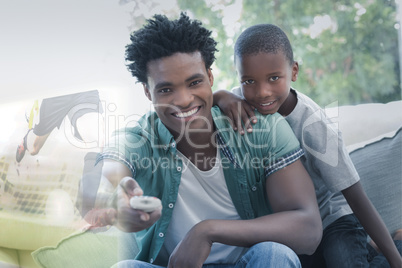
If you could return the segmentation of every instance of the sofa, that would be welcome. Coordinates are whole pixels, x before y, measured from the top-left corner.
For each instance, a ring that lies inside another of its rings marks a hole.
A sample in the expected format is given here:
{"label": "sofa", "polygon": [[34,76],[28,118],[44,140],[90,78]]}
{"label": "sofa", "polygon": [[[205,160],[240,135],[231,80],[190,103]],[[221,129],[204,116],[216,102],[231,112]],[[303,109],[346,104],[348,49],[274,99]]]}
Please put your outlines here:
{"label": "sofa", "polygon": [[[97,267],[108,267],[122,259],[132,258],[138,249],[137,245],[131,234],[120,232],[117,228],[109,226],[91,230],[86,230],[86,223],[75,210],[69,220],[50,221],[27,213],[14,213],[10,208],[6,209],[0,206],[0,267],[49,267],[53,268],[62,267]],[[401,172],[402,160],[402,101],[396,101],[385,104],[375,103],[326,108],[326,113],[341,130],[345,143],[353,161],[360,175],[364,189],[382,217],[390,233],[402,227],[402,176]],[[0,196],[2,200],[2,204],[7,191],[7,182],[13,181],[5,170],[11,169],[13,165],[7,161],[7,157],[0,155],[0,178]],[[72,185],[78,185],[83,167],[80,163],[77,171],[69,175],[77,181]],[[77,197],[77,192],[74,187],[74,191],[66,191],[71,199],[67,203],[75,204]],[[60,172],[60,176],[72,167],[67,165],[51,172]],[[85,151],[74,152],[72,158],[83,159]],[[64,146],[58,150],[65,150]],[[29,181],[29,176],[24,178]],[[53,151],[58,149],[53,147]]]}

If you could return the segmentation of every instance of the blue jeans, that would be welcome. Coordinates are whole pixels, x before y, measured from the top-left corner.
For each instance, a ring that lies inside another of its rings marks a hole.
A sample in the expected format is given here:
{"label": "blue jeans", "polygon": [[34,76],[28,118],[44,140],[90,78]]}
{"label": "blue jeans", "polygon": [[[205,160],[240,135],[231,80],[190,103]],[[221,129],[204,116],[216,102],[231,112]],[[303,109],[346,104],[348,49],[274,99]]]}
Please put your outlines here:
{"label": "blue jeans", "polygon": [[[209,264],[203,265],[203,268],[241,268],[245,267],[249,268],[262,267],[301,267],[299,260],[297,256],[291,249],[284,245],[278,243],[272,242],[263,242],[253,246],[240,258],[236,264]],[[119,263],[112,267],[115,268],[162,268],[160,266],[153,265],[149,263],[133,260],[126,260]]]}
{"label": "blue jeans", "polygon": [[[390,266],[388,262],[383,254],[379,253],[373,248],[368,243],[369,257],[368,255],[369,267],[372,268],[389,268]],[[396,240],[394,242],[398,250],[402,257],[402,240]]]}
{"label": "blue jeans", "polygon": [[[315,253],[311,256],[303,255],[299,256],[303,268],[341,268],[378,267],[390,267],[384,255],[377,253],[367,242],[367,234],[354,214],[350,214],[340,218],[324,229],[322,240]],[[399,243],[399,251],[401,251],[401,247]]]}

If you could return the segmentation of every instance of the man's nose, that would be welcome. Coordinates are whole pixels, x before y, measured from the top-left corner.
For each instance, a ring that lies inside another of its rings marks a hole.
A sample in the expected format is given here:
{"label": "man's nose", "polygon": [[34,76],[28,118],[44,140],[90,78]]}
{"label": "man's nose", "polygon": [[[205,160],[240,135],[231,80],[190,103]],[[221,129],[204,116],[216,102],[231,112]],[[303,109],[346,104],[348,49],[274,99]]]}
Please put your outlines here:
{"label": "man's nose", "polygon": [[174,105],[180,108],[186,108],[190,106],[194,99],[194,97],[190,90],[188,89],[183,88],[183,89],[178,90],[174,96],[173,102],[173,106]]}

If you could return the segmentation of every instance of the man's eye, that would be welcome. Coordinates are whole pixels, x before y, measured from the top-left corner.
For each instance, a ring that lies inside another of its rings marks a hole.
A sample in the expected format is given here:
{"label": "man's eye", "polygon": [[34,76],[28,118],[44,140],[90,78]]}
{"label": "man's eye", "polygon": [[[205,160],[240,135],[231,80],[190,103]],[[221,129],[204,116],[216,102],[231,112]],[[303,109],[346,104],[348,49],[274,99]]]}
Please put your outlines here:
{"label": "man's eye", "polygon": [[197,80],[192,82],[191,81],[190,86],[198,85],[197,84],[201,83],[201,80]]}
{"label": "man's eye", "polygon": [[254,84],[254,80],[250,79],[248,80],[246,80],[241,83],[247,85]]}
{"label": "man's eye", "polygon": [[278,76],[274,76],[270,78],[270,81],[275,81],[279,79],[279,77]]}
{"label": "man's eye", "polygon": [[159,92],[162,93],[167,93],[171,91],[169,88],[162,88],[164,89],[160,89]]}

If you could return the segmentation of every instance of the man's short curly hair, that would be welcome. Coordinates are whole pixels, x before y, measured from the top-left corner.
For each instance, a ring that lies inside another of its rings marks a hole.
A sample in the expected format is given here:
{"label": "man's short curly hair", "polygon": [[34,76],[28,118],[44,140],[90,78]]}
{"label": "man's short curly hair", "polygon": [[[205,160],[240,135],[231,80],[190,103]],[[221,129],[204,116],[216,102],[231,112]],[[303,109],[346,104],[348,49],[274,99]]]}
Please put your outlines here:
{"label": "man's short curly hair", "polygon": [[294,64],[293,51],[290,42],[284,31],[283,31],[277,26],[270,24],[258,24],[248,28],[240,34],[236,42],[234,51],[235,55],[235,62],[237,57],[241,58],[242,56],[249,55],[254,55],[260,53],[274,53],[283,52],[290,64]]}
{"label": "man's short curly hair", "polygon": [[137,31],[133,32],[130,37],[131,43],[126,46],[126,61],[130,62],[127,66],[132,75],[141,83],[147,83],[147,65],[150,61],[173,55],[175,53],[191,53],[199,51],[205,63],[206,68],[209,69],[215,60],[216,42],[211,36],[211,31],[201,26],[201,22],[196,20],[192,20],[185,14],[181,12],[179,20],[169,20],[165,15],[154,15],[153,19],[147,20],[147,24]]}

